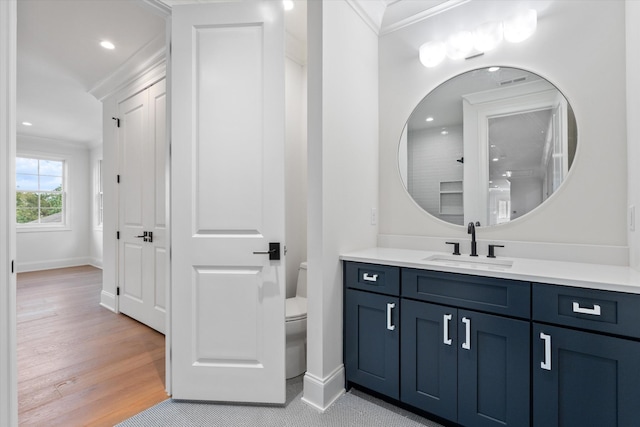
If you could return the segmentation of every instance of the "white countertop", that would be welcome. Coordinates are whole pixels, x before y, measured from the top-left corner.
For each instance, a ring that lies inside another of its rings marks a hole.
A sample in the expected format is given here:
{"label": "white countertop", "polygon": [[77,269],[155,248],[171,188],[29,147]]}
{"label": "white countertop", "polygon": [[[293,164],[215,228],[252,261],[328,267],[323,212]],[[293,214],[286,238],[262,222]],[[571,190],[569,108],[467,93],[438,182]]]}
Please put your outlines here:
{"label": "white countertop", "polygon": [[[623,292],[640,294],[640,272],[628,267],[597,264],[517,258],[501,257],[490,259],[482,255],[476,258],[472,258],[467,254],[453,256],[449,253],[415,250],[388,248],[371,248],[363,250],[345,253],[340,256],[340,260],[389,265],[393,266],[426,269],[438,271],[502,278],[526,281]],[[483,262],[486,261],[513,261],[512,267],[507,268],[498,265],[471,264],[465,261],[476,261]],[[432,261],[425,258],[442,257],[444,261]]]}

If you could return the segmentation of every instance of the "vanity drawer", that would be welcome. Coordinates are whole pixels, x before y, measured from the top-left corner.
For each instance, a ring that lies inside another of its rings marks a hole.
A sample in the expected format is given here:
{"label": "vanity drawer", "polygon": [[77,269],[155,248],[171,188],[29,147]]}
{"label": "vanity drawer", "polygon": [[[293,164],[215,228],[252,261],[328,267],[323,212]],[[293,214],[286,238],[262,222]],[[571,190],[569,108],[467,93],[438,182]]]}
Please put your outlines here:
{"label": "vanity drawer", "polygon": [[539,321],[632,337],[640,338],[640,295],[608,291],[533,283],[533,319]]}
{"label": "vanity drawer", "polygon": [[399,267],[385,266],[374,264],[350,262],[345,262],[345,285],[349,288],[364,290],[390,295],[399,296],[400,272]]}
{"label": "vanity drawer", "polygon": [[529,282],[452,273],[413,269],[403,269],[402,276],[402,296],[404,297],[493,313],[530,319],[531,288]]}

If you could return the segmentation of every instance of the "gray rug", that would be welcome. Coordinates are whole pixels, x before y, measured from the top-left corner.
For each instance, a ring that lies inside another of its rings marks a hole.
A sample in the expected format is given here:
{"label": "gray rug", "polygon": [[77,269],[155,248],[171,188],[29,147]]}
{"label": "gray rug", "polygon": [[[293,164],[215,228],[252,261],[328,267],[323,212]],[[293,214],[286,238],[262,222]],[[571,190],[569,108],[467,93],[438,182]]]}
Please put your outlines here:
{"label": "gray rug", "polygon": [[301,376],[287,381],[287,400],[284,407],[260,405],[249,406],[234,404],[216,404],[168,399],[137,415],[121,423],[116,427],[156,427],[160,426],[181,427],[243,426],[251,427],[282,426],[301,427],[329,426],[404,427],[442,427],[441,425],[392,405],[354,389],[342,396],[324,413],[320,413],[301,401],[303,385]]}

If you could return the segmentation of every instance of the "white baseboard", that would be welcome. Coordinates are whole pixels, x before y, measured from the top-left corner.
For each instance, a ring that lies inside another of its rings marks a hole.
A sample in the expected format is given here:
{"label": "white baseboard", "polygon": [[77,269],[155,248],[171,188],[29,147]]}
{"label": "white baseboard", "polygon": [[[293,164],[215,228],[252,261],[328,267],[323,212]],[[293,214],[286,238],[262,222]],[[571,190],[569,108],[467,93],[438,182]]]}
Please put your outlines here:
{"label": "white baseboard", "polygon": [[103,264],[102,259],[94,258],[90,258],[89,261],[89,265],[99,269],[103,269]]}
{"label": "white baseboard", "polygon": [[100,305],[105,308],[116,313],[117,313],[116,306],[116,295],[113,294],[105,291],[106,290],[102,290],[100,297]]}
{"label": "white baseboard", "polygon": [[61,268],[81,266],[84,265],[91,265],[91,258],[87,257],[80,257],[76,258],[72,258],[52,260],[31,262],[16,262],[16,271],[19,273],[45,270]]}
{"label": "white baseboard", "polygon": [[302,400],[306,404],[323,413],[327,409],[341,396],[345,393],[345,374],[344,365],[341,365],[325,378],[319,378],[307,372],[304,377],[304,388]]}

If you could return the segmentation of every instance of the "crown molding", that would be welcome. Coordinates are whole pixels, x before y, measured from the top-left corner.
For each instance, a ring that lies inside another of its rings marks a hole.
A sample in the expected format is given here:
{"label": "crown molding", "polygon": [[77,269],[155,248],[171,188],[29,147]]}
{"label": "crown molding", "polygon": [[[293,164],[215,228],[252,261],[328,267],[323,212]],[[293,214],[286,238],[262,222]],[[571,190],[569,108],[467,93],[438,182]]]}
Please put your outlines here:
{"label": "crown molding", "polygon": [[[437,15],[455,8],[471,1],[472,0],[448,0],[448,1],[419,13],[413,15],[399,21],[388,24],[381,28],[379,35],[385,35],[412,25]],[[398,7],[403,2],[399,1],[393,4],[399,5],[393,7]]]}
{"label": "crown molding", "polygon": [[89,93],[101,101],[125,87],[133,81],[142,73],[157,66],[165,61],[166,53],[166,45],[165,47],[166,36],[163,31],[150,42],[139,50],[133,55],[123,64],[111,74],[99,82],[90,89]]}
{"label": "crown molding", "polygon": [[346,2],[374,32],[377,35],[379,35],[386,6],[386,2],[383,0],[345,0]]}

